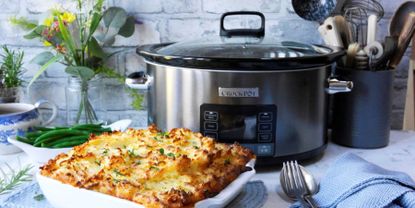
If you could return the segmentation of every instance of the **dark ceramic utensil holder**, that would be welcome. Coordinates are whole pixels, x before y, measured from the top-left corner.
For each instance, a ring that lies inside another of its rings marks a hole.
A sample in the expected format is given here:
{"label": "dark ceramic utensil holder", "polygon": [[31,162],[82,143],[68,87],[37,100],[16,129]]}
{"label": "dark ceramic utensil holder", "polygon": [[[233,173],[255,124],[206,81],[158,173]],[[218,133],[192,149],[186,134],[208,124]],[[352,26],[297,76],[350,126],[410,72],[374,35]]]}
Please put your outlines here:
{"label": "dark ceramic utensil holder", "polygon": [[392,96],[392,88],[393,84],[394,70],[373,71],[336,68],[336,75],[345,80],[353,81],[354,87],[350,93],[340,93],[334,95],[333,104],[333,114],[332,141],[341,145],[357,148],[380,148],[388,145],[390,133],[390,120]]}

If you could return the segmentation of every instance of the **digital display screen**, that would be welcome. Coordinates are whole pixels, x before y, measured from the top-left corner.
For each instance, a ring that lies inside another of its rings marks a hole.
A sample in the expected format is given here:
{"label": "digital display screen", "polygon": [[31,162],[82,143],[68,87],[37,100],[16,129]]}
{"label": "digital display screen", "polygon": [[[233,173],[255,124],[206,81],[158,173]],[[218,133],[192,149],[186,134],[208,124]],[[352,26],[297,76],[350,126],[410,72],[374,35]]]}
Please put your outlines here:
{"label": "digital display screen", "polygon": [[276,137],[276,121],[277,109],[275,105],[231,105],[209,104],[202,104],[200,111],[200,127],[201,131],[204,135],[215,139],[218,141],[226,143],[231,143],[238,142],[242,144],[273,143]]}
{"label": "digital display screen", "polygon": [[247,115],[229,114],[221,112],[219,115],[220,119],[220,124],[218,133],[220,138],[224,140],[256,140],[257,133],[256,128],[257,130],[257,118],[256,114],[251,115]]}

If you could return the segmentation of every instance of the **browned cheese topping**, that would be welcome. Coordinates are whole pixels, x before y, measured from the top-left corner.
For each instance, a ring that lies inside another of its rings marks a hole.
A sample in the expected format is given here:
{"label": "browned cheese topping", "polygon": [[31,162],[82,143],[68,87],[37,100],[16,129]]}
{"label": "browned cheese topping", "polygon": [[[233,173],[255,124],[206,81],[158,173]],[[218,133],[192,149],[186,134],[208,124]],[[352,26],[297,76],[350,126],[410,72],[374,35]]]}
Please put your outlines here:
{"label": "browned cheese topping", "polygon": [[165,133],[161,132],[155,126],[151,126],[144,130],[129,129],[125,132],[118,132],[108,133],[98,136],[91,136],[88,142],[74,148],[66,154],[60,154],[41,168],[41,174],[73,186],[100,192],[138,203],[147,207],[193,207],[196,202],[216,195],[246,170],[246,164],[256,156],[249,150],[238,144],[231,145],[220,143],[184,128],[177,128]]}

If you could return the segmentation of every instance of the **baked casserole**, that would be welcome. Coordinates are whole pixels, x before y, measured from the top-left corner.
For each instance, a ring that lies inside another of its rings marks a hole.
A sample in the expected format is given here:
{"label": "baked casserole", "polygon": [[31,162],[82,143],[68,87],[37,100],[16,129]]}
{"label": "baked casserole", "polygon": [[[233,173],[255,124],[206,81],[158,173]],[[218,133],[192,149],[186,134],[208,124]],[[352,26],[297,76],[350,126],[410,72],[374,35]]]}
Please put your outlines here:
{"label": "baked casserole", "polygon": [[70,152],[61,154],[51,160],[41,168],[41,175],[58,180],[66,184],[107,194],[134,202],[147,207],[192,207],[198,201],[214,196],[222,190],[242,173],[248,170],[246,165],[250,160],[255,159],[255,155],[248,149],[238,144],[230,144],[217,143],[212,139],[183,128],[173,129],[169,132],[162,132],[154,126],[150,126],[148,129],[142,130],[129,129],[125,132],[106,133],[99,136],[91,135],[89,141],[79,146],[74,147]]}

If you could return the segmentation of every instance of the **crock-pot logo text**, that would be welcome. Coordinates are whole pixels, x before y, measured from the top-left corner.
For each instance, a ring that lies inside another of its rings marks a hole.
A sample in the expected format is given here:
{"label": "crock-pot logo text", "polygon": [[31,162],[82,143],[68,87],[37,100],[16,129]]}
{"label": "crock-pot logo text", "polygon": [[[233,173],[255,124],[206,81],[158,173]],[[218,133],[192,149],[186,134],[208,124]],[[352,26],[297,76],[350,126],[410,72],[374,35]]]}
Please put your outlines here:
{"label": "crock-pot logo text", "polygon": [[259,89],[257,88],[221,88],[220,86],[219,91],[219,96],[222,97],[259,97]]}

